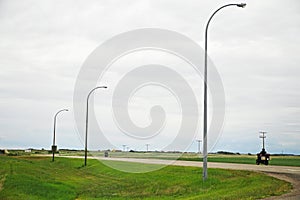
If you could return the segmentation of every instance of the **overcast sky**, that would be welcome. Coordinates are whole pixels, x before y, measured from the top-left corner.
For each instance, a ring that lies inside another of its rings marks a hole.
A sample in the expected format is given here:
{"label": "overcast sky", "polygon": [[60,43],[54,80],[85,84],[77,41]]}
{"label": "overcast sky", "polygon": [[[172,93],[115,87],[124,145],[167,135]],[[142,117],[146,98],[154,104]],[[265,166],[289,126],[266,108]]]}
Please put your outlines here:
{"label": "overcast sky", "polygon": [[[69,107],[70,111],[59,115],[57,126],[57,143],[60,148],[72,148],[83,149],[82,139],[75,123],[73,110],[73,92],[77,76],[85,60],[95,48],[115,35],[138,28],[159,28],[175,31],[188,37],[204,48],[204,29],[209,16],[219,7],[225,4],[239,2],[219,0],[209,1],[190,0],[186,1],[174,0],[105,0],[97,1],[69,0],[62,1],[0,0],[0,148],[49,148],[52,144],[54,114],[60,109]],[[226,106],[225,121],[220,138],[213,151],[221,150],[248,153],[260,152],[261,142],[258,131],[267,131],[267,151],[274,153],[291,153],[300,154],[300,86],[299,82],[300,72],[300,36],[300,2],[296,0],[250,0],[244,9],[232,7],[220,11],[214,18],[209,27],[209,55],[221,76],[225,90]],[[144,88],[146,91],[138,91],[131,101],[132,106],[131,117],[140,125],[147,125],[148,108],[142,108],[137,105],[150,105],[160,102],[170,117],[165,130],[170,137],[178,126],[178,102],[170,97],[170,92],[157,87],[155,92],[150,88]],[[122,144],[127,144],[131,149],[145,150],[145,140],[139,143],[131,142],[125,135],[119,137],[110,112],[104,106],[99,112],[95,111],[100,124],[104,121],[103,130],[106,135],[115,135],[113,148],[122,149]],[[113,94],[114,84],[121,75],[117,73],[119,63],[129,63],[133,60],[137,64],[156,52],[150,52],[147,56],[138,54],[119,61],[111,71],[110,77],[116,77],[110,83],[106,78],[105,84],[111,85],[107,94]],[[150,143],[149,150],[158,150],[171,139],[163,136],[158,140],[162,143]],[[105,98],[104,90],[95,97],[95,107],[101,107],[96,99]],[[194,141],[189,148],[194,152],[198,145]],[[202,138],[201,127],[195,138]],[[201,79],[195,90],[202,88]],[[169,59],[166,55],[162,62],[167,63]],[[194,76],[187,76],[193,83]],[[202,98],[199,94],[198,101]]]}

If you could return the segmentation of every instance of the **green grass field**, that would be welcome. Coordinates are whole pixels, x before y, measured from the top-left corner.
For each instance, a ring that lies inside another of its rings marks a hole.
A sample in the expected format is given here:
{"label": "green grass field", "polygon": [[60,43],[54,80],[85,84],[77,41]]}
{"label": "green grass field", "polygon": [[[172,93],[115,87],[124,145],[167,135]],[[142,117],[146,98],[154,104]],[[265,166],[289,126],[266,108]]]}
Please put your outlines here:
{"label": "green grass field", "polygon": [[[216,169],[209,169],[209,180],[203,183],[201,168],[189,167],[169,166],[153,172],[136,174],[122,172],[109,168],[96,160],[89,160],[87,168],[82,166],[83,160],[81,159],[61,158],[57,157],[55,162],[51,162],[51,158],[47,157],[27,156],[16,157],[4,156],[0,156],[1,165],[0,172],[0,199],[3,200],[27,199],[25,200],[38,199],[61,199],[65,200],[72,199],[257,199],[273,195],[278,195],[290,190],[291,186],[289,183],[258,173],[246,171],[240,171]],[[121,162],[131,167],[145,167],[145,164],[129,163]]]}

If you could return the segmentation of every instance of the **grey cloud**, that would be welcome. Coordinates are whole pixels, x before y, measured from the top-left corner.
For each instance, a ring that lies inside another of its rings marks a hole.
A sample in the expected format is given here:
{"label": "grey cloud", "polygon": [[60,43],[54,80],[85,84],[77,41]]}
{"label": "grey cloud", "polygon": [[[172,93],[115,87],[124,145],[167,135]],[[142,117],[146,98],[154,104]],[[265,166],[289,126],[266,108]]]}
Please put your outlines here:
{"label": "grey cloud", "polygon": [[[23,1],[5,0],[0,2],[0,80],[1,112],[0,145],[9,147],[14,146],[27,147],[42,144],[48,147],[51,139],[52,115],[57,109],[71,104],[73,89],[77,74],[84,60],[98,45],[115,35],[132,29],[148,27],[164,28],[180,32],[203,45],[205,23],[212,12],[228,1],[155,1],[147,0],[125,1],[116,0],[110,1],[39,1],[29,0]],[[216,16],[211,24],[209,32],[209,54],[222,77],[227,99],[227,116],[222,137],[216,149],[246,152],[256,152],[260,144],[257,133],[261,129],[265,128],[270,132],[268,139],[272,151],[300,153],[298,146],[300,127],[298,123],[300,118],[299,83],[300,69],[297,64],[300,62],[299,51],[300,16],[298,11],[300,6],[298,0],[281,1],[265,0],[245,1],[249,4],[244,9],[232,8],[225,9]],[[65,146],[73,146],[66,141],[74,137],[74,146],[81,148],[76,131],[71,128],[73,124],[69,122],[68,126],[64,127],[67,135],[60,140]],[[194,78],[192,74],[184,72],[190,80]],[[24,131],[28,137],[24,139]],[[247,147],[249,143],[255,147]],[[201,129],[197,135],[201,136]]]}

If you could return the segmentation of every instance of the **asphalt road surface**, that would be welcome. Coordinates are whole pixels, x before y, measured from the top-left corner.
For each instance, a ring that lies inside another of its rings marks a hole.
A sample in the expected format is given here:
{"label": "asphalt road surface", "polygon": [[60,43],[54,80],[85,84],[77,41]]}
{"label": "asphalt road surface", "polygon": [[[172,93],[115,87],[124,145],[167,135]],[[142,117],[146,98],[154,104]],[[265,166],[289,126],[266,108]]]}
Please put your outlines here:
{"label": "asphalt road surface", "polygon": [[[295,200],[300,200],[300,167],[279,166],[275,166],[269,165],[268,166],[262,165],[238,164],[229,163],[225,163],[209,162],[208,165],[209,168],[234,169],[232,170],[247,170],[251,171],[262,172],[274,177],[290,182],[293,186],[293,190],[289,193],[285,194],[281,196],[277,196],[268,198],[265,199],[270,200],[276,199]],[[163,165],[170,164],[170,161],[166,160],[152,159],[147,159],[125,158],[103,158],[102,156],[101,160],[110,160],[121,161],[141,163],[150,164],[161,164]],[[186,161],[174,161],[171,165],[184,166],[202,167],[202,162]]]}

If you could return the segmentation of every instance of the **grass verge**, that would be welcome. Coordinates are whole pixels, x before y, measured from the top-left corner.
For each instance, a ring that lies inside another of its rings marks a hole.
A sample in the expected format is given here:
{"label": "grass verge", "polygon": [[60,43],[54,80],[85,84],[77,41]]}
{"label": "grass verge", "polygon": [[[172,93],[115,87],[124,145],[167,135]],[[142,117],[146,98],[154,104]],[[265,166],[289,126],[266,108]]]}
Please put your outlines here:
{"label": "grass verge", "polygon": [[[169,166],[153,172],[136,174],[120,172],[110,168],[96,160],[90,160],[87,167],[82,166],[82,159],[60,158],[56,158],[55,162],[51,162],[49,157],[14,157],[0,156],[1,163],[0,178],[2,180],[2,189],[0,192],[0,199],[6,200],[23,199],[29,200],[42,199],[61,199],[65,200],[72,199],[176,199],[256,199],[274,195],[279,195],[290,190],[291,186],[289,183],[258,173],[246,171],[241,171],[217,169],[209,169],[209,179],[205,182],[202,181],[202,173],[200,168],[175,166]],[[130,166],[139,167],[139,163],[125,163]]]}

